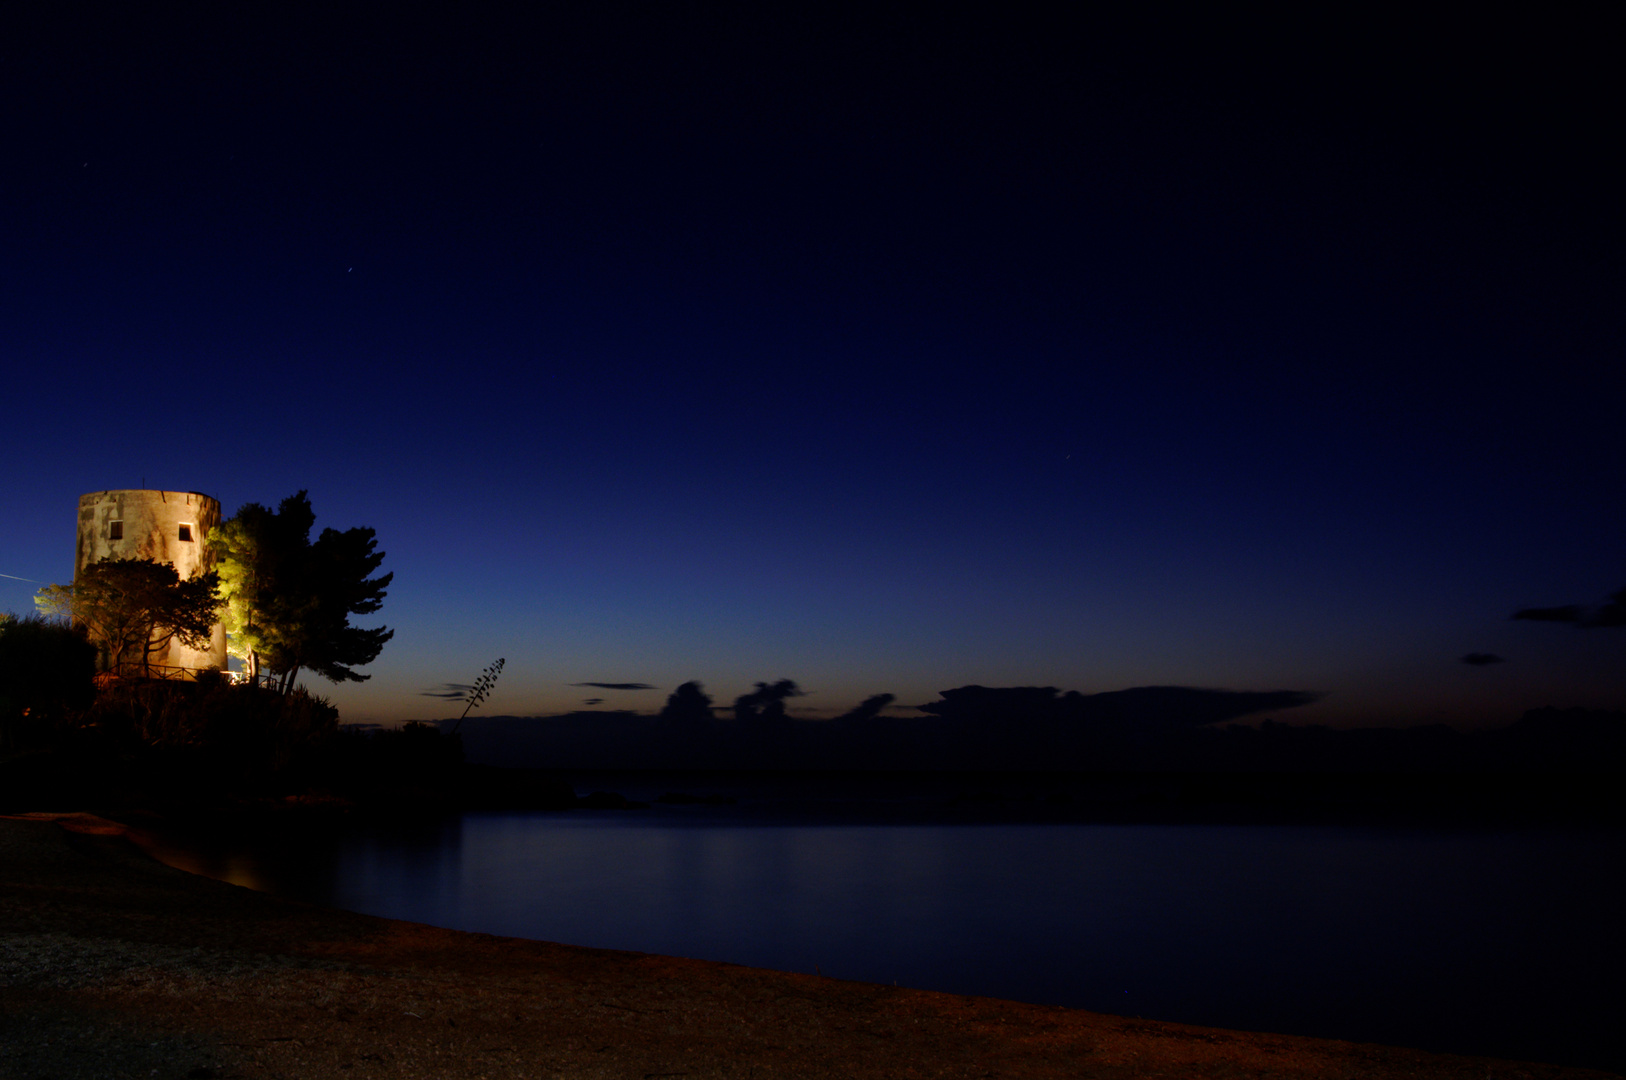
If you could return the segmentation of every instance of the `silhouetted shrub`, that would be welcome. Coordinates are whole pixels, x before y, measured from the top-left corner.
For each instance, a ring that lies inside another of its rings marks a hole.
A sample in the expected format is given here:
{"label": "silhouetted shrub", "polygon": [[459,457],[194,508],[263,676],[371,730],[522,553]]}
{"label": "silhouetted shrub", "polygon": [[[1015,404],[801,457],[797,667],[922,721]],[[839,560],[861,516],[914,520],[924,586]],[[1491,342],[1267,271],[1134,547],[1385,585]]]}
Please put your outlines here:
{"label": "silhouetted shrub", "polygon": [[753,692],[737,697],[732,707],[737,721],[751,721],[760,720],[781,725],[788,720],[785,702],[788,698],[803,696],[805,692],[800,689],[794,680],[782,679],[770,684],[758,681]]}
{"label": "silhouetted shrub", "polygon": [[454,802],[458,797],[464,760],[462,737],[456,733],[445,733],[433,724],[411,722],[397,729],[381,728],[368,731],[345,731],[338,736],[326,758],[332,787],[350,795],[429,804]]}
{"label": "silhouetted shrub", "polygon": [[29,749],[51,742],[73,714],[89,705],[94,695],[95,648],[82,634],[63,623],[36,616],[17,617],[0,614],[0,753]]}
{"label": "silhouetted shrub", "polygon": [[1545,707],[1529,710],[1500,736],[1507,753],[1519,767],[1591,771],[1598,770],[1618,770],[1626,765],[1626,712],[1572,708]]}
{"label": "silhouetted shrub", "polygon": [[235,685],[220,677],[206,676],[197,682],[131,682],[112,685],[103,691],[81,717],[81,739],[112,749],[188,750],[219,774],[257,780],[272,777],[288,779],[317,765],[324,746],[336,736],[339,711],[326,700],[300,687],[285,695],[260,685]]}

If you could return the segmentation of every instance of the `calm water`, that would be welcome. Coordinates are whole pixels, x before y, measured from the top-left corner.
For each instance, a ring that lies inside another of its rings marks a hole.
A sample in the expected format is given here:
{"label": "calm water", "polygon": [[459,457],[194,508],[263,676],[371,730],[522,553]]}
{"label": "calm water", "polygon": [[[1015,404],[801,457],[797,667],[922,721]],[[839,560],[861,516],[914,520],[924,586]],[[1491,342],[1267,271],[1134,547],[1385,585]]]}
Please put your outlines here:
{"label": "calm water", "polygon": [[359,828],[298,843],[172,854],[175,862],[224,878],[353,910],[465,930],[682,956],[1209,1025],[1374,1041],[1442,1050],[1626,1069],[1621,1025],[1625,841],[1618,832],[1557,829],[1470,831],[1286,826],[1017,824],[835,824],[813,820],[763,822],[744,810],[655,807],[647,811],[555,814],[473,814],[416,829]]}

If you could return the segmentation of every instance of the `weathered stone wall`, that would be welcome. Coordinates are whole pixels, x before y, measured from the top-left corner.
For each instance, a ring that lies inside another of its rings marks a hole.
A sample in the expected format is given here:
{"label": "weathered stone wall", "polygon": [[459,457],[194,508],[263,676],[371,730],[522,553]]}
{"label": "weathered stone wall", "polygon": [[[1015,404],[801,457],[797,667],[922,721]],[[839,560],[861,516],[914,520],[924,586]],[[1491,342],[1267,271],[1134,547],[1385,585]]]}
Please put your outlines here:
{"label": "weathered stone wall", "polygon": [[[222,521],[219,500],[199,493],[143,490],[112,490],[87,494],[80,497],[75,566],[75,573],[103,558],[148,558],[173,565],[183,580],[212,568],[213,561],[203,541],[209,531]],[[216,622],[209,649],[192,649],[175,640],[151,658],[154,663],[196,668],[228,666],[224,629]]]}

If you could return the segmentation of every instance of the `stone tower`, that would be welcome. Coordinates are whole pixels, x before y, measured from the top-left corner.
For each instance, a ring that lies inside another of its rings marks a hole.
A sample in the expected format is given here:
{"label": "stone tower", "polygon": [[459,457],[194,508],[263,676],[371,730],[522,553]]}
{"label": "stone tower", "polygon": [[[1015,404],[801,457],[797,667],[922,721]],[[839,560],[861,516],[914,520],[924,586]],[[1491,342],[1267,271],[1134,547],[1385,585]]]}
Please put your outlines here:
{"label": "stone tower", "polygon": [[[182,580],[212,568],[213,560],[203,542],[209,530],[221,522],[220,504],[215,498],[200,493],[145,490],[113,490],[86,494],[80,497],[75,564],[75,578],[84,567],[103,558],[148,558],[173,565]],[[192,668],[227,668],[226,642],[223,627],[217,621],[208,649],[193,649],[176,640],[152,656],[152,663]]]}

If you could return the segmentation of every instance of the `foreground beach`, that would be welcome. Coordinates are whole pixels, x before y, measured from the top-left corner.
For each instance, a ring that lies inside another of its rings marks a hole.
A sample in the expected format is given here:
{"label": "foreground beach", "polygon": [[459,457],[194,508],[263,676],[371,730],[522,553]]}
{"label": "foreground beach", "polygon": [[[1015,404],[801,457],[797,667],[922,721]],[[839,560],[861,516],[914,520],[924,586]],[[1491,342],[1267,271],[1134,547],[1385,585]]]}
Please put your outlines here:
{"label": "foreground beach", "polygon": [[470,934],[303,905],[173,870],[143,855],[123,825],[84,815],[0,819],[0,1077],[633,1077],[1262,1077],[1587,1077],[1603,1073],[1325,1040],[1215,1030],[712,963]]}

